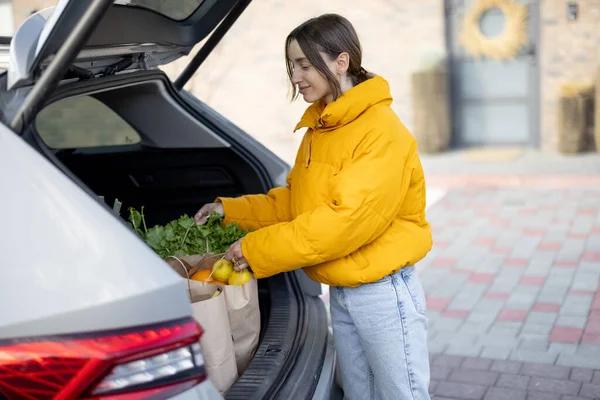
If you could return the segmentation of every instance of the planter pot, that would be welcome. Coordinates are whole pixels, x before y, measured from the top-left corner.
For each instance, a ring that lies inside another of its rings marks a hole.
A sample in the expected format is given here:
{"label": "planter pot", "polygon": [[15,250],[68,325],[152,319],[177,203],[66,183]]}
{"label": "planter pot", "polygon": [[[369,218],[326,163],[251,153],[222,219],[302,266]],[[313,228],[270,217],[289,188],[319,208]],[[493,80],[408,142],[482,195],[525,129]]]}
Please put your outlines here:
{"label": "planter pot", "polygon": [[427,70],[413,73],[411,77],[411,83],[413,118],[413,134],[417,141],[419,151],[425,153],[437,153],[442,152],[449,147],[451,132],[451,124],[448,87],[448,76],[446,71],[440,70]]}
{"label": "planter pot", "polygon": [[558,104],[558,150],[564,154],[573,154],[582,152],[585,148],[586,142],[587,125],[586,100],[583,96],[575,96],[571,97],[560,97]]}

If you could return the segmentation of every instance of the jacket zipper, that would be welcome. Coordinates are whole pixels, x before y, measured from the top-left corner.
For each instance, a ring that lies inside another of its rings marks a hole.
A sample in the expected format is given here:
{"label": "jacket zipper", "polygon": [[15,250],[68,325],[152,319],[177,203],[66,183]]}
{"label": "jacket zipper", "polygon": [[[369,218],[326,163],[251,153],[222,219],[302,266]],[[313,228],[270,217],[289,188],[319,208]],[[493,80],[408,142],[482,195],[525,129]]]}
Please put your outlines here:
{"label": "jacket zipper", "polygon": [[310,138],[308,144],[308,148],[306,152],[305,164],[305,168],[308,168],[310,164],[312,152],[313,139],[314,135],[319,128],[323,128],[321,124],[315,126],[311,132],[310,134]]}
{"label": "jacket zipper", "polygon": [[311,155],[312,147],[312,133],[311,136],[308,146],[305,162],[305,167],[308,168],[310,164]]}

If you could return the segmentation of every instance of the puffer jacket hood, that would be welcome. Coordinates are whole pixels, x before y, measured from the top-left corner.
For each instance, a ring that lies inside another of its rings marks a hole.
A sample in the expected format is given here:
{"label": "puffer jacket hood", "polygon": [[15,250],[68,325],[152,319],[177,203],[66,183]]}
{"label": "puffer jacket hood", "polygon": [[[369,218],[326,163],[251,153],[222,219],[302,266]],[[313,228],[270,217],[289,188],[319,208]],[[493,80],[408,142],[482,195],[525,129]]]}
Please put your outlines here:
{"label": "puffer jacket hood", "polygon": [[225,209],[225,223],[235,222],[252,231],[242,240],[242,250],[256,277],[261,278],[301,268],[314,280],[333,286],[353,287],[378,280],[408,265],[413,265],[424,257],[431,248],[432,242],[430,226],[425,217],[425,180],[415,140],[391,108],[392,99],[388,82],[379,75],[357,85],[329,104],[319,101],[309,106],[295,129],[308,128],[303,138],[293,167],[288,176],[287,185],[273,189],[266,194],[247,195],[237,198],[219,198]]}

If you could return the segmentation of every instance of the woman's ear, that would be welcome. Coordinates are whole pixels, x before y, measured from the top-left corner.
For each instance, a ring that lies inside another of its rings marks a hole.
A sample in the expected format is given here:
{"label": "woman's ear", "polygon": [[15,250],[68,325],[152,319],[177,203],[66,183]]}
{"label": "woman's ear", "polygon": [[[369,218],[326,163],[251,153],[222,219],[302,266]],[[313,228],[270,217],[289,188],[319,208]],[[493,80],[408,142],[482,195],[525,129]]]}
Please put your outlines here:
{"label": "woman's ear", "polygon": [[345,52],[343,52],[337,57],[336,62],[337,74],[342,74],[346,73],[349,67],[350,60],[349,58],[349,54]]}

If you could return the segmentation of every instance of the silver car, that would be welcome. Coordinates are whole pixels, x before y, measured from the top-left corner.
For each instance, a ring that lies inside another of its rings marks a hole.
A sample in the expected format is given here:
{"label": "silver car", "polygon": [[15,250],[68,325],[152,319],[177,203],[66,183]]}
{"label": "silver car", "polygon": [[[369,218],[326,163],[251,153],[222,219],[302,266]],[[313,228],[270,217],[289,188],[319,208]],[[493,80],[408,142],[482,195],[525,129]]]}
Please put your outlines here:
{"label": "silver car", "polygon": [[[126,220],[126,208],[144,208],[147,225],[163,224],[186,213],[191,216],[201,205],[221,196],[261,193],[284,183],[289,166],[243,131],[183,89],[186,82],[247,6],[250,1],[218,0],[64,0],[29,17],[11,38],[0,38],[0,224],[3,232],[0,241],[0,399],[193,399],[222,399],[206,375],[199,340],[203,329],[192,318],[185,282],[135,234]],[[261,328],[259,347],[250,365],[226,394],[225,399],[329,399],[340,395],[334,379],[335,356],[320,287],[299,270],[259,281]],[[204,44],[174,83],[158,67],[185,55],[204,39]]]}

